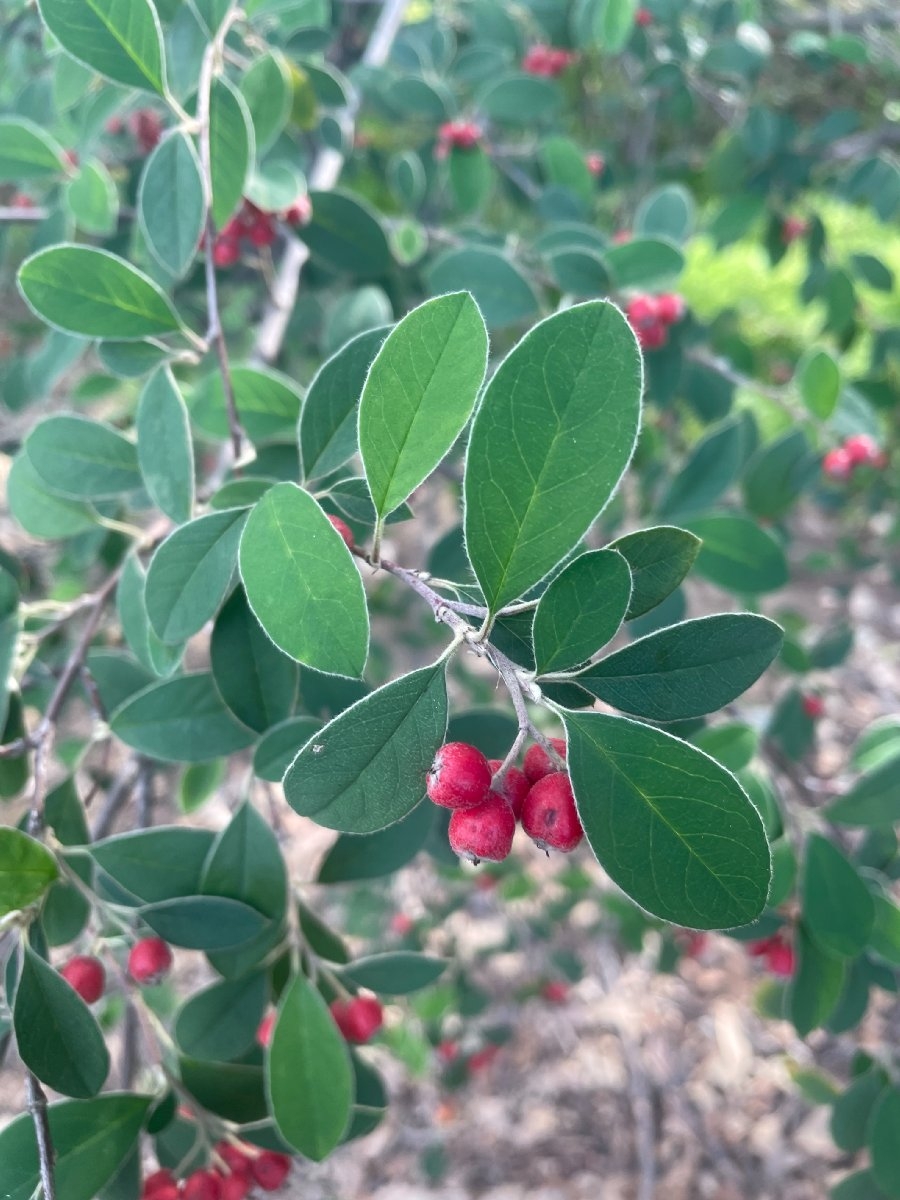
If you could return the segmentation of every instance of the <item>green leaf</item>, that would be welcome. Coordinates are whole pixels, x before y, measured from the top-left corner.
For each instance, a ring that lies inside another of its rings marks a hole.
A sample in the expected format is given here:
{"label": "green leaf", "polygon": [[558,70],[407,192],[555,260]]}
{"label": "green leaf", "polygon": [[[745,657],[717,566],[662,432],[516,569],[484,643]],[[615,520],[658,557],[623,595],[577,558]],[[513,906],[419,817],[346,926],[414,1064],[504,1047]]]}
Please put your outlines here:
{"label": "green leaf", "polygon": [[619,628],[628,608],[631,594],[631,573],[623,556],[612,550],[601,550],[579,556],[552,581],[543,594],[534,615],[533,636],[537,675],[574,668],[585,662],[611,639]]}
{"label": "green leaf", "polygon": [[349,953],[341,937],[332,929],[315,913],[298,900],[297,910],[301,933],[312,952],[331,963],[346,964],[349,960]]}
{"label": "green leaf", "polygon": [[338,190],[326,191],[313,191],[309,193],[312,206],[313,220],[297,232],[309,248],[312,257],[331,269],[363,279],[378,278],[386,274],[391,265],[390,250],[385,233],[375,213],[355,196]]}
{"label": "green leaf", "polygon": [[82,165],[77,176],[71,180],[66,189],[66,203],[81,230],[97,236],[108,236],[114,232],[118,222],[119,200],[116,185],[106,166],[98,160],[90,159]]}
{"label": "green leaf", "polygon": [[795,378],[805,406],[815,416],[821,420],[827,420],[833,413],[836,408],[841,388],[841,373],[838,364],[827,351],[816,349],[809,352],[803,357],[798,365]]}
{"label": "green leaf", "polygon": [[728,514],[714,514],[685,521],[686,528],[703,541],[695,564],[697,573],[722,588],[742,594],[754,594],[777,590],[788,581],[788,570],[784,551],[772,534],[744,516]]}
{"label": "green leaf", "polygon": [[140,901],[151,903],[196,893],[206,859],[214,840],[212,832],[206,829],[162,827],[116,835],[95,843],[90,848],[91,854],[101,870]]}
{"label": "green leaf", "polygon": [[[52,1104],[47,1108],[50,1134],[55,1153],[54,1172],[58,1198],[68,1200],[94,1200],[98,1193],[115,1174],[136,1143],[151,1101],[150,1097],[110,1093],[90,1101],[66,1101]],[[40,1188],[39,1161],[33,1120],[30,1114],[24,1113],[0,1131],[0,1192],[6,1200],[32,1200]]]}
{"label": "green leaf", "polygon": [[253,766],[254,773],[261,778],[274,783],[280,783],[288,767],[299,751],[321,726],[321,722],[311,717],[292,717],[270,728],[258,743],[254,753]]}
{"label": "green leaf", "polygon": [[684,254],[673,242],[657,238],[635,238],[630,241],[609,247],[604,256],[605,262],[618,288],[658,288],[672,283],[680,274],[684,266]]}
{"label": "green leaf", "polygon": [[246,515],[245,509],[228,509],[210,513],[179,527],[158,547],[150,562],[147,574],[145,596],[148,615],[153,628],[164,643],[171,645],[183,642],[197,632],[215,615],[232,581]]}
{"label": "green leaf", "polygon": [[382,995],[393,996],[409,994],[430,986],[444,973],[448,966],[447,960],[407,951],[396,951],[373,955],[355,960],[339,972],[340,977],[356,987],[369,989]]}
{"label": "green leaf", "polygon": [[683,622],[647,636],[593,664],[576,678],[577,684],[618,709],[649,720],[664,722],[682,720],[716,711],[736,698],[755,682],[777,656],[784,636],[778,624],[755,614],[720,614]]}
{"label": "green leaf", "polygon": [[137,452],[140,469],[147,492],[158,507],[177,524],[183,524],[190,519],[194,501],[194,462],[188,414],[180,392],[168,368],[162,367],[153,374],[142,391],[136,418]]}
{"label": "green leaf", "polygon": [[176,129],[160,142],[146,161],[139,184],[137,202],[139,221],[148,249],[159,264],[176,278],[184,274],[196,256],[205,220],[205,204],[200,164],[192,140]]}
{"label": "green leaf", "polygon": [[209,116],[210,126],[210,168],[212,191],[212,217],[216,228],[221,229],[238,208],[244,193],[250,166],[254,157],[252,122],[244,99],[225,76],[216,76],[211,87]]}
{"label": "green leaf", "polygon": [[55,139],[34,122],[24,117],[0,117],[0,183],[13,183],[19,185],[29,180],[49,180],[65,173],[64,150]]}
{"label": "green leaf", "polygon": [[472,245],[448,250],[433,261],[427,269],[429,287],[432,293],[446,293],[464,290],[471,293],[488,327],[492,329],[501,328],[524,321],[534,316],[539,311],[539,301],[533,285],[501,251],[488,246]]}
{"label": "green leaf", "polygon": [[203,1060],[228,1061],[239,1058],[254,1047],[256,1033],[267,1004],[268,992],[266,977],[264,973],[254,973],[240,980],[219,982],[198,992],[183,1004],[175,1019],[174,1035],[179,1048],[190,1057]]}
{"label": "green leaf", "polygon": [[[139,662],[156,676],[169,676],[176,668],[184,653],[184,645],[168,646],[163,643],[151,626],[146,606],[146,573],[133,551],[125,559],[118,584],[116,597],[118,614],[125,640]],[[131,696],[134,688],[127,693]]]}
{"label": "green leaf", "polygon": [[580,816],[593,852],[612,879],[637,903],[658,917],[691,928],[730,928],[755,921],[765,907],[771,872],[769,850],[761,818],[733,776],[701,751],[657,729],[617,717],[592,713],[565,715],[569,768]]}
{"label": "green leaf", "polygon": [[113,497],[141,487],[136,446],[110,425],[76,415],[62,414],[44,419],[34,426],[26,441],[26,452],[33,467],[48,488],[69,498],[91,500]]}
{"label": "green leaf", "polygon": [[805,1037],[815,1029],[826,1023],[840,999],[845,977],[845,964],[843,959],[826,951],[815,941],[801,921],[795,927],[795,945],[797,964],[787,992],[787,1014],[801,1037]]}
{"label": "green leaf", "polygon": [[297,756],[283,779],[286,799],[296,811],[327,827],[350,833],[369,833],[385,828],[408,814],[424,798],[426,774],[446,733],[448,714],[444,662],[439,662],[396,679],[352,705],[317,733]]}
{"label": "green leaf", "polygon": [[593,30],[598,44],[608,54],[619,54],[625,47],[633,31],[634,20],[638,5],[638,0],[600,0],[594,9]]}
{"label": "green leaf", "polygon": [[295,1150],[316,1162],[321,1161],[340,1143],[349,1122],[353,1100],[353,1072],[348,1049],[322,997],[304,976],[298,975],[293,980],[281,1000],[270,1046],[266,1055],[266,1086],[271,1111],[280,1134]]}
{"label": "green leaf", "polygon": [[802,908],[804,921],[811,935],[825,950],[845,958],[854,958],[865,949],[874,925],[875,911],[873,899],[867,887],[851,863],[831,841],[819,835],[812,834],[807,838],[802,889]]}
{"label": "green leaf", "polygon": [[420,804],[398,822],[383,830],[367,836],[341,834],[324,858],[319,870],[317,881],[324,884],[334,884],[382,877],[391,874],[412,860],[424,847],[434,828],[436,811],[433,805]]}
{"label": "green leaf", "polygon": [[874,905],[874,923],[869,940],[871,950],[881,958],[895,967],[900,966],[900,908],[884,893],[877,891],[872,894]]}
{"label": "green leaf", "polygon": [[349,550],[311,495],[291,483],[280,483],[269,490],[251,512],[240,543],[240,569],[250,607],[272,641],[291,658],[323,672],[358,678],[362,673],[368,654],[369,628],[368,611],[361,578]]}
{"label": "green leaf", "polygon": [[491,81],[478,95],[478,106],[481,112],[492,121],[520,126],[538,122],[543,123],[554,116],[562,108],[563,94],[558,83],[554,80],[535,76],[527,73],[516,72],[503,75],[500,79]]}
{"label": "green leaf", "polygon": [[162,681],[136,694],[111,715],[110,728],[125,744],[151,757],[173,762],[197,762],[229,755],[252,744],[254,733],[237,722],[222,702],[209,673],[196,673]]}
{"label": "green leaf", "polygon": [[304,478],[314,480],[330,474],[355,455],[357,448],[358,405],[369,369],[387,334],[386,328],[376,328],[359,334],[326,361],[313,378],[306,393],[299,421],[298,434]]}
{"label": "green leaf", "polygon": [[851,765],[855,771],[869,771],[892,758],[900,756],[900,718],[893,716],[876,719],[861,732],[852,750]]}
{"label": "green leaf", "polygon": [[180,327],[180,322],[169,300],[155,282],[122,259],[104,250],[86,246],[60,245],[41,250],[26,260],[18,271],[18,282],[21,293],[36,315],[53,327],[81,336],[131,340],[174,332]]}
{"label": "green leaf", "polygon": [[185,1056],[178,1059],[182,1084],[205,1109],[227,1120],[241,1124],[266,1120],[269,1116],[265,1097],[263,1069],[258,1066],[233,1063],[228,1064],[208,1062]]}
{"label": "green leaf", "polygon": [[873,1109],[867,1136],[871,1157],[871,1170],[875,1183],[886,1197],[900,1198],[900,1144],[897,1137],[897,1131],[900,1126],[900,1087],[892,1086],[883,1092]]}
{"label": "green leaf", "polygon": [[483,320],[470,294],[460,292],[427,301],[404,317],[386,339],[369,370],[359,407],[359,446],[378,519],[393,511],[437,466],[455,442],[474,409],[487,365],[488,339]]}
{"label": "green leaf", "polygon": [[[293,431],[300,411],[301,392],[293,381],[278,372],[244,366],[234,366],[230,372],[237,411],[248,437],[256,443],[268,441]],[[199,429],[217,440],[230,436],[221,372],[215,371],[203,379],[188,400],[192,420]]]}
{"label": "green leaf", "polygon": [[0,831],[0,916],[26,907],[40,898],[58,876],[58,868],[54,856],[40,843],[26,834],[12,827],[2,827]]}
{"label": "green leaf", "polygon": [[288,895],[288,882],[285,864],[275,834],[249,802],[245,802],[237,811],[229,824],[218,837],[210,852],[199,888],[203,894],[221,896],[242,901],[273,920],[280,920],[285,914]]}
{"label": "green leaf", "polygon": [[165,63],[159,19],[151,0],[40,0],[39,7],[42,18],[52,34],[72,57],[110,79],[129,87],[165,93]]}
{"label": "green leaf", "polygon": [[45,1084],[65,1095],[80,1099],[92,1098],[99,1092],[109,1072],[110,1059],[102,1033],[87,1005],[69,984],[47,963],[26,946],[15,998],[13,1021],[19,1055],[26,1066]]}
{"label": "green leaf", "polygon": [[900,820],[900,776],[897,757],[892,757],[863,775],[844,795],[829,805],[825,813],[828,819],[839,824],[855,826],[870,826],[891,825]]}
{"label": "green leaf", "polygon": [[576,546],[613,494],[632,454],[640,420],[641,362],[634,335],[621,312],[607,301],[595,301],[572,307],[541,322],[519,342],[493,375],[473,423],[465,475],[465,531],[469,556],[492,613],[536,584]]}
{"label": "green leaf", "polygon": [[292,711],[297,694],[299,671],[295,662],[280,651],[267,636],[249,607],[243,589],[239,587],[234,592],[217,617],[210,644],[211,669],[222,698],[238,719],[251,728],[262,732],[286,719]]}
{"label": "green leaf", "polygon": [[680,472],[673,478],[658,505],[660,516],[669,517],[700,512],[709,508],[736,479],[744,460],[745,427],[743,418],[739,416],[721,423],[698,442]]}
{"label": "green leaf", "polygon": [[162,938],[175,946],[208,952],[237,949],[254,940],[268,928],[269,924],[263,916],[253,908],[239,901],[215,896],[186,896],[171,899],[143,907],[140,911],[141,919]]}
{"label": "green leaf", "polygon": [[884,1193],[877,1189],[874,1176],[868,1168],[844,1177],[836,1184],[830,1188],[828,1195],[830,1200],[884,1200]]}
{"label": "green leaf", "polygon": [[695,222],[695,204],[689,191],[679,184],[667,184],[653,191],[641,201],[635,214],[634,230],[644,236],[659,237],[681,243],[689,237]]}
{"label": "green leaf", "polygon": [[874,1066],[855,1078],[835,1103],[830,1124],[830,1131],[835,1144],[846,1153],[854,1154],[863,1149],[873,1107],[887,1086],[887,1078],[881,1066]]}
{"label": "green leaf", "polygon": [[240,80],[240,89],[250,114],[255,134],[257,151],[260,155],[277,137],[283,128],[289,116],[292,99],[292,82],[283,55],[277,52],[270,52],[255,57]]}
{"label": "green leaf", "polygon": [[626,560],[631,571],[632,589],[626,620],[631,620],[653,609],[675,590],[689,571],[700,549],[700,540],[688,531],[672,526],[659,526],[626,535],[611,543],[609,549],[618,551]]}
{"label": "green leaf", "polygon": [[178,787],[177,806],[182,813],[189,814],[199,810],[221,787],[227,774],[227,764],[222,760],[211,760],[206,762],[188,765],[180,776]]}

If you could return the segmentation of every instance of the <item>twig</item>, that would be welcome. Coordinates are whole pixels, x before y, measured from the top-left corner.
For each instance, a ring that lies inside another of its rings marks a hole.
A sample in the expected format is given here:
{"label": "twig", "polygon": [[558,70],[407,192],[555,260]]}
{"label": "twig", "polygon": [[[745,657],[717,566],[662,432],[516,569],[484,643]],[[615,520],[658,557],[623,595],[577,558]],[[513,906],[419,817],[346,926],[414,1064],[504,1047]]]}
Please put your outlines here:
{"label": "twig", "polygon": [[45,219],[49,214],[47,208],[35,206],[21,206],[11,205],[9,206],[0,206],[0,223],[36,223]]}
{"label": "twig", "polygon": [[26,1074],[26,1086],[27,1108],[31,1115],[35,1130],[39,1161],[41,1188],[44,1200],[56,1200],[56,1190],[54,1170],[55,1156],[49,1124],[47,1100],[41,1084],[33,1073],[29,1071]]}
{"label": "twig", "polygon": [[[255,363],[271,363],[278,357],[297,298],[300,274],[309,256],[308,247],[298,239],[292,237],[287,242],[265,311],[258,327],[251,361]],[[387,60],[392,45],[402,22],[407,0],[385,0],[361,59],[364,66],[382,66]],[[335,188],[344,164],[344,155],[330,148],[323,148],[318,154],[309,176],[310,190],[325,191]],[[344,124],[348,127],[357,113],[360,101],[358,95],[354,95],[347,107]]]}
{"label": "twig", "polygon": [[127,801],[137,781],[140,769],[140,761],[137,755],[131,755],[109,787],[103,807],[99,813],[92,832],[92,839],[96,841],[106,837],[110,830],[116,817]]}

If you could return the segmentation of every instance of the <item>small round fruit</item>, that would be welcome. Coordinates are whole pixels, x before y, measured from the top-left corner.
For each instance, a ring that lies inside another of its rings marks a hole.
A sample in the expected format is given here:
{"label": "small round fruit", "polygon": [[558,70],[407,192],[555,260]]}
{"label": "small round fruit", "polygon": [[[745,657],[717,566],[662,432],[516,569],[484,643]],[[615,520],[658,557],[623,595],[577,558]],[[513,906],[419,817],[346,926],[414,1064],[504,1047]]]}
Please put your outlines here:
{"label": "small round fruit", "polygon": [[247,1153],[231,1142],[221,1141],[214,1146],[215,1152],[228,1166],[232,1172],[249,1172],[250,1164],[253,1155]]}
{"label": "small round fruit", "polygon": [[483,860],[499,862],[508,857],[512,847],[516,826],[516,820],[509,802],[502,796],[494,792],[489,792],[487,799],[475,807],[455,810],[450,819],[448,832],[450,845],[455,854],[476,863]]}
{"label": "small round fruit", "polygon": [[383,1025],[383,1009],[378,1000],[373,997],[358,996],[348,1000],[336,1000],[331,1004],[330,1009],[333,1018],[345,1040],[353,1044],[363,1044],[369,1041]]}
{"label": "small round fruit", "polygon": [[820,696],[813,694],[803,696],[802,703],[802,707],[804,714],[812,720],[816,720],[822,717],[825,713],[825,702]]}
{"label": "small round fruit", "polygon": [[541,989],[541,997],[549,1003],[562,1004],[568,1000],[569,994],[569,985],[562,981],[556,980],[545,983]]}
{"label": "small round fruit", "polygon": [[182,1189],[183,1200],[221,1200],[221,1176],[216,1172],[209,1170],[198,1170],[189,1175],[184,1181]]}
{"label": "small round fruit", "polygon": [[212,254],[213,262],[216,267],[223,268],[234,265],[240,259],[240,246],[238,240],[229,236],[220,235],[214,240]]}
{"label": "small round fruit", "polygon": [[[520,817],[522,807],[530,786],[529,782],[523,771],[512,765],[505,774],[501,782],[493,781],[491,790],[503,796],[509,804],[517,821]],[[496,774],[502,764],[501,760],[488,760],[492,771]]]}
{"label": "small round fruit", "polygon": [[87,1004],[92,1004],[101,998],[105,989],[105,971],[101,962],[94,956],[76,956],[69,960],[60,970],[60,974]]}
{"label": "small round fruit", "polygon": [[490,790],[492,774],[487,758],[475,747],[466,743],[448,743],[439,748],[426,779],[427,794],[433,802],[443,807],[454,809],[470,808],[483,802]]}
{"label": "small round fruit", "polygon": [[171,949],[165,941],[157,937],[148,937],[140,940],[132,947],[128,960],[128,971],[132,979],[140,985],[150,985],[158,983],[166,976],[172,967],[173,959]]}
{"label": "small round fruit", "polygon": [[853,465],[866,465],[876,460],[879,455],[879,447],[871,436],[864,434],[856,434],[846,438],[843,444],[843,449]]}
{"label": "small round fruit", "polygon": [[142,1193],[143,1200],[162,1200],[163,1196],[167,1198],[170,1191],[177,1197],[178,1193],[178,1185],[171,1171],[167,1169],[161,1169],[146,1177],[143,1184]]}
{"label": "small round fruit", "polygon": [[245,1200],[253,1186],[253,1180],[248,1167],[239,1171],[234,1171],[222,1178],[220,1188],[220,1200]]}
{"label": "small round fruit", "polygon": [[291,1161],[288,1156],[274,1151],[264,1151],[251,1162],[251,1173],[257,1185],[265,1191],[275,1191],[282,1185],[290,1171]]}
{"label": "small round fruit", "polygon": [[339,517],[332,515],[328,515],[328,520],[340,536],[349,550],[352,551],[355,547],[354,535],[348,524]]}
{"label": "small round fruit", "polygon": [[823,472],[830,478],[837,480],[845,480],[849,478],[855,465],[851,455],[843,446],[832,449],[825,454],[822,463]]}
{"label": "small round fruit", "polygon": [[656,308],[659,319],[666,325],[676,323],[683,318],[685,311],[685,305],[681,296],[673,293],[664,293],[656,296]]}
{"label": "small round fruit", "polygon": [[[559,766],[552,761],[543,746],[536,744],[529,747],[524,758],[524,773],[529,783],[533,784],[545,776],[559,771]],[[550,743],[564,761],[566,757],[566,744],[564,740],[559,738],[551,738]]]}
{"label": "small round fruit", "polygon": [[269,1046],[271,1042],[277,1015],[275,1011],[269,1011],[262,1019],[257,1029],[256,1036],[257,1044],[264,1048]]}
{"label": "small round fruit", "polygon": [[583,831],[577,812],[571,783],[567,774],[562,771],[545,776],[532,786],[523,806],[521,822],[524,830],[540,849],[548,850],[552,848],[567,853],[575,849],[582,839]]}

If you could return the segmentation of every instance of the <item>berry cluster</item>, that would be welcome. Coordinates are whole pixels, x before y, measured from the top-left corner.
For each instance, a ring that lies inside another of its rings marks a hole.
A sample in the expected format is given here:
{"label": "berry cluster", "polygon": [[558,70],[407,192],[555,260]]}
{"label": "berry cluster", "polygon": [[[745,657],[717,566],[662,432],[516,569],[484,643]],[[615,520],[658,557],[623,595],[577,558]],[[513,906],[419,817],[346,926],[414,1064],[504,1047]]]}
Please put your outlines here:
{"label": "berry cluster", "polygon": [[215,265],[220,268],[234,265],[240,259],[242,243],[246,242],[256,248],[270,246],[276,241],[278,221],[282,221],[292,226],[308,225],[312,217],[311,203],[307,195],[300,195],[289,208],[280,212],[265,211],[246,198],[239,213],[228,222],[217,235],[213,244],[212,254]]}
{"label": "berry cluster", "polygon": [[553,47],[543,44],[537,44],[529,49],[522,61],[522,67],[525,72],[534,75],[548,77],[557,77],[576,61],[578,56],[573,52]]}
{"label": "berry cluster", "polygon": [[106,132],[114,136],[122,134],[126,129],[135,140],[141,152],[147,156],[159,143],[163,130],[162,118],[156,110],[147,108],[134,110],[126,119],[118,116],[111,117],[106,123]]}
{"label": "berry cluster", "polygon": [[805,237],[809,229],[809,222],[803,218],[794,216],[785,218],[781,227],[781,235],[782,241],[785,245],[789,245],[795,241]]}
{"label": "berry cluster", "polygon": [[[428,796],[434,803],[452,810],[448,833],[451,847],[456,854],[477,863],[482,860],[503,861],[511,851],[517,822],[541,850],[557,849],[566,853],[575,849],[584,836],[568,774],[553,761],[543,745],[532,745],[526,753],[522,770],[512,765],[500,776],[501,760],[489,760],[475,747],[466,743],[448,743],[441,747],[427,776],[426,787]],[[564,760],[566,752],[565,741],[551,738],[554,751]]]}
{"label": "berry cluster", "polygon": [[795,955],[792,945],[785,935],[779,932],[767,938],[748,943],[748,951],[751,956],[762,958],[767,970],[772,974],[779,977],[787,978],[793,975],[795,968]]}
{"label": "berry cluster", "polygon": [[658,349],[665,345],[668,339],[668,328],[682,319],[685,312],[685,305],[682,297],[676,294],[667,293],[658,295],[640,294],[632,298],[626,306],[626,315],[637,336],[640,345],[645,349]]}
{"label": "berry cluster", "polygon": [[[135,983],[141,986],[153,985],[162,981],[171,969],[173,961],[172,951],[168,944],[158,937],[145,937],[137,941],[130,950],[127,966],[128,974]],[[73,957],[60,968],[60,974],[87,1004],[95,1003],[104,995],[106,982],[105,970],[99,959],[93,956],[78,955]]]}
{"label": "berry cluster", "polygon": [[826,476],[836,481],[846,481],[851,477],[857,467],[866,466],[882,470],[887,464],[887,456],[870,435],[858,434],[847,437],[841,445],[829,451],[823,458],[822,469]]}
{"label": "berry cluster", "polygon": [[480,126],[473,122],[451,121],[442,124],[438,130],[435,157],[439,159],[446,158],[452,149],[468,151],[476,148],[481,141],[482,133]]}
{"label": "berry cluster", "polygon": [[229,1142],[220,1142],[214,1148],[214,1154],[221,1167],[198,1170],[178,1181],[171,1171],[162,1168],[145,1178],[140,1200],[244,1200],[256,1186],[265,1192],[275,1191],[281,1187],[290,1172],[291,1160],[287,1155]]}

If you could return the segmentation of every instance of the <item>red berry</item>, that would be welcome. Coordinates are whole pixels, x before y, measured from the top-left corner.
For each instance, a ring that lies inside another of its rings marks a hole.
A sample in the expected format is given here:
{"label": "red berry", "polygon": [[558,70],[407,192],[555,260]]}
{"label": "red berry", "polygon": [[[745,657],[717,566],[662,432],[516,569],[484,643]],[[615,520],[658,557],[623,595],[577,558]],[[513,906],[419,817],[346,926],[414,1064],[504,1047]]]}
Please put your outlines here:
{"label": "red berry", "polygon": [[312,204],[308,195],[304,194],[297,198],[294,202],[282,215],[282,219],[287,223],[293,226],[307,225],[312,219]]}
{"label": "red berry", "polygon": [[438,805],[453,809],[468,808],[480,804],[486,799],[491,783],[492,774],[487,758],[475,747],[466,743],[447,743],[439,749],[426,779],[426,788],[429,798]]}
{"label": "red berry", "polygon": [[543,986],[541,990],[541,996],[547,1001],[551,1003],[561,1004],[567,1001],[569,994],[569,986],[565,982],[559,981],[550,981]]}
{"label": "red berry", "polygon": [[684,315],[685,309],[684,301],[680,295],[669,293],[665,293],[655,297],[657,316],[664,324],[669,325],[680,321]]}
{"label": "red berry", "polygon": [[162,134],[162,121],[159,113],[151,109],[139,109],[128,116],[128,128],[138,143],[141,150],[146,154],[153,150],[159,142]]}
{"label": "red berry", "polygon": [[214,1146],[215,1152],[228,1166],[232,1172],[249,1172],[249,1165],[253,1156],[230,1142],[221,1141]]}
{"label": "red berry", "polygon": [[848,455],[852,465],[868,465],[878,459],[880,452],[877,444],[873,438],[866,434],[856,434],[846,438],[843,445],[843,450]]}
{"label": "red berry", "polygon": [[450,846],[457,855],[477,863],[482,860],[501,861],[510,855],[517,821],[506,798],[490,791],[484,802],[472,808],[458,809],[451,816],[448,832]]}
{"label": "red berry", "polygon": [[[492,783],[492,790],[502,796],[509,804],[517,821],[520,817],[523,803],[530,786],[529,782],[523,771],[514,766],[509,768],[499,784],[495,779]],[[501,760],[488,760],[492,771],[496,773],[502,764]]]}
{"label": "red berry", "polygon": [[181,1191],[178,1183],[173,1181],[172,1183],[160,1185],[153,1190],[149,1192],[145,1189],[141,1194],[141,1200],[181,1200]]}
{"label": "red berry", "polygon": [[217,236],[213,244],[212,258],[216,267],[224,268],[232,265],[240,259],[240,246],[238,240],[223,233]]}
{"label": "red berry", "polygon": [[35,202],[31,196],[21,192],[16,192],[10,199],[10,206],[27,209],[31,209],[35,207]]}
{"label": "red berry", "polygon": [[436,1053],[439,1059],[445,1063],[451,1063],[458,1057],[460,1048],[458,1042],[451,1040],[443,1040],[436,1047]]}
{"label": "red berry", "polygon": [[154,1200],[165,1190],[174,1188],[176,1196],[178,1192],[178,1186],[171,1171],[167,1169],[160,1169],[150,1175],[144,1180],[142,1194],[147,1200],[152,1196]]}
{"label": "red berry", "polygon": [[635,20],[636,24],[642,27],[649,26],[653,21],[653,16],[649,9],[641,7],[635,12]]}
{"label": "red berry", "polygon": [[132,947],[128,960],[128,972],[135,982],[142,985],[159,983],[168,973],[172,967],[173,957],[169,945],[159,937],[148,937],[140,940]]}
{"label": "red berry", "polygon": [[220,1185],[220,1200],[245,1200],[253,1185],[253,1180],[248,1166],[240,1170],[233,1171],[222,1179]]}
{"label": "red berry", "polygon": [[414,927],[414,922],[406,913],[398,912],[391,917],[390,924],[390,931],[400,936],[405,936],[409,934]]}
{"label": "red berry", "polygon": [[645,349],[658,349],[665,345],[668,339],[666,327],[661,323],[644,326],[636,330],[637,338],[640,345]]}
{"label": "red berry", "polygon": [[803,697],[802,702],[802,708],[805,715],[814,720],[822,717],[825,712],[825,703],[820,696],[810,694]]}
{"label": "red berry", "polygon": [[113,116],[108,119],[105,124],[105,131],[111,135],[115,136],[121,134],[124,128],[124,122],[120,116]]}
{"label": "red berry", "polygon": [[[526,752],[524,759],[524,773],[529,783],[533,784],[543,777],[560,770],[559,766],[551,760],[545,748],[538,744],[533,744]],[[566,759],[566,744],[563,738],[550,738],[550,743],[562,759]]]}
{"label": "red berry", "polygon": [[694,958],[699,957],[706,947],[709,940],[708,933],[701,931],[685,930],[676,930],[675,939],[685,957]]}
{"label": "red berry", "polygon": [[632,298],[626,306],[626,314],[630,324],[636,329],[646,325],[655,324],[659,318],[659,314],[656,297],[642,294]]}
{"label": "red berry", "polygon": [[383,1008],[375,997],[364,997],[360,996],[347,1000],[335,1000],[330,1007],[330,1011],[339,1029],[347,1041],[354,1044],[363,1044],[369,1041],[383,1025]]}
{"label": "red berry", "polygon": [[270,1011],[262,1019],[257,1029],[256,1036],[256,1040],[259,1045],[264,1048],[270,1045],[277,1016],[276,1011]]}
{"label": "red berry", "polygon": [[328,515],[328,520],[341,537],[348,549],[352,551],[355,547],[354,535],[348,524],[339,517],[332,515]]}
{"label": "red berry", "polygon": [[789,245],[794,241],[805,236],[808,231],[809,226],[807,221],[802,218],[796,217],[788,217],[783,221],[781,230],[783,242]]}
{"label": "red berry", "polygon": [[766,965],[769,971],[774,975],[784,978],[792,976],[795,969],[795,956],[792,946],[786,942],[779,940],[770,949],[766,957]]}
{"label": "red berry", "polygon": [[633,236],[629,230],[621,229],[614,232],[612,239],[613,243],[617,245],[627,243],[631,241]]}
{"label": "red berry", "polygon": [[843,481],[848,479],[852,473],[854,463],[851,456],[843,446],[831,450],[825,454],[822,464],[823,473],[831,479]]}
{"label": "red berry", "polygon": [[604,156],[598,153],[590,153],[585,158],[585,164],[589,172],[596,177],[599,177],[603,172],[605,168],[605,161]]}
{"label": "red berry", "polygon": [[277,235],[277,230],[270,214],[260,213],[245,231],[245,235],[251,244],[259,248],[271,245],[275,242]]}
{"label": "red berry", "polygon": [[451,121],[443,124],[439,127],[438,134],[439,147],[445,155],[449,147],[465,150],[473,149],[478,143],[481,137],[481,128],[472,122],[465,122]]}
{"label": "red berry", "polygon": [[582,839],[583,831],[577,812],[572,787],[568,775],[562,771],[545,776],[532,786],[523,806],[521,821],[523,829],[535,842],[540,849],[554,848],[566,853],[575,849]]}
{"label": "red berry", "polygon": [[60,969],[61,975],[87,1004],[95,1003],[103,995],[105,987],[105,973],[103,965],[95,956],[75,956]]}
{"label": "red berry", "polygon": [[184,1180],[182,1191],[183,1200],[221,1200],[221,1177],[216,1172],[209,1170],[199,1170],[194,1172]]}
{"label": "red berry", "polygon": [[490,1067],[498,1056],[500,1049],[497,1045],[492,1044],[485,1047],[481,1050],[471,1055],[468,1061],[468,1068],[471,1073],[478,1073]]}
{"label": "red berry", "polygon": [[265,1191],[275,1191],[280,1187],[290,1172],[291,1160],[287,1155],[272,1151],[264,1151],[251,1162],[251,1173],[257,1184]]}

